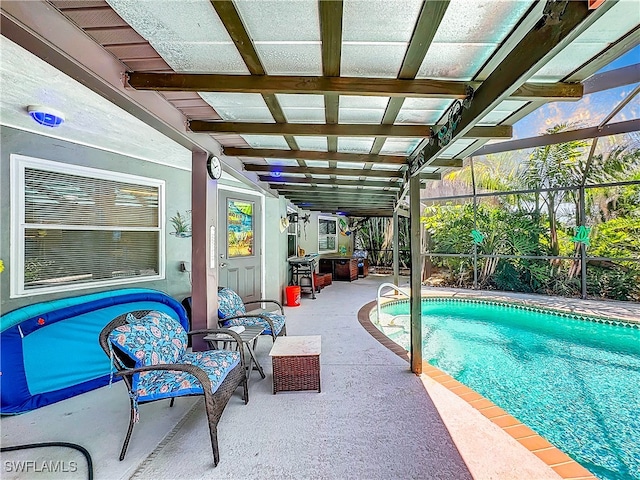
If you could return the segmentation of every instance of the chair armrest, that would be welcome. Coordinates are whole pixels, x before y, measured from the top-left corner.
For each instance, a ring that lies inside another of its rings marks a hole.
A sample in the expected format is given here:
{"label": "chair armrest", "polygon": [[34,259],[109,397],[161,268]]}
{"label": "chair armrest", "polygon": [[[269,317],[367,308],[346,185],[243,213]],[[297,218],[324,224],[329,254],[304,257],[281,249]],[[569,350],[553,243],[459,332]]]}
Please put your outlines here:
{"label": "chair armrest", "polygon": [[[233,339],[240,347],[242,344],[242,340],[239,334],[233,330],[226,328],[220,328],[216,329],[202,329],[194,330],[187,332],[187,336],[196,335],[221,334],[226,334],[233,338]],[[244,367],[246,365],[245,360],[245,355],[244,348],[237,348],[241,356],[241,362]],[[224,339],[219,340],[224,342]]]}
{"label": "chair armrest", "polygon": [[[275,335],[275,327],[272,320],[266,315],[259,313],[251,314],[247,313],[249,314],[226,317],[224,319],[220,319],[220,321],[225,321],[234,319],[247,318],[257,317],[261,318],[266,321],[269,325],[273,336],[274,335]],[[275,340],[275,336],[274,337]]]}
{"label": "chair armrest", "polygon": [[279,301],[268,299],[260,299],[262,300],[257,300],[245,302],[245,306],[246,305],[258,303],[273,303],[277,305],[280,309],[281,310],[281,314],[284,315],[284,310],[282,305]]}

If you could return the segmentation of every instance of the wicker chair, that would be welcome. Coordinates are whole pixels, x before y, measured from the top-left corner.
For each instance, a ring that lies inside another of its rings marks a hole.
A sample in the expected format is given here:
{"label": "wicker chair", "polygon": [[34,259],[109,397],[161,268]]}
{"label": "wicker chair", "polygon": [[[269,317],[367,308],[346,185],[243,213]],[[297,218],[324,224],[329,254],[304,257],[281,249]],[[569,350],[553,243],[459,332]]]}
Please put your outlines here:
{"label": "wicker chair", "polygon": [[[263,335],[271,335],[274,342],[277,336],[282,335],[286,335],[286,330],[284,310],[282,304],[275,300],[262,299],[244,303],[239,295],[231,289],[225,287],[219,289],[218,294],[219,305],[218,310],[219,324],[224,327],[228,327],[236,325],[249,326],[260,325],[265,328]],[[269,303],[276,304],[279,308],[281,313],[269,312],[247,312],[246,305],[261,303]]]}
{"label": "wicker chair", "polygon": [[[138,405],[170,397],[170,407],[177,396],[203,395],[209,426],[215,467],[219,462],[219,453],[217,437],[217,424],[230,398],[237,388],[242,384],[245,405],[249,400],[245,367],[244,351],[215,350],[191,353],[187,352],[187,334],[179,323],[167,315],[156,311],[140,310],[118,316],[103,328],[99,336],[100,345],[111,360],[115,375],[122,376],[127,388],[131,408],[129,425],[119,458],[122,462],[125,456],[134,425],[138,420]],[[208,333],[224,333],[241,339],[236,333],[227,329],[189,331],[188,335]]]}

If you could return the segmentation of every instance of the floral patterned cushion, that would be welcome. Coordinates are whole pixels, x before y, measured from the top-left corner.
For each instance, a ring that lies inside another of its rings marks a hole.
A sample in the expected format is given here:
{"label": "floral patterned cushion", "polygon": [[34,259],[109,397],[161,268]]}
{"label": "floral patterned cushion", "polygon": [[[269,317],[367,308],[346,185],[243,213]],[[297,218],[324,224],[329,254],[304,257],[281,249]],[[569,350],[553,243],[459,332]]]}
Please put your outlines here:
{"label": "floral patterned cushion", "polygon": [[135,361],[135,367],[171,363],[176,363],[185,353],[187,346],[187,334],[179,322],[163,312],[152,311],[138,320],[132,314],[127,317],[127,324],[118,327],[112,331],[109,337],[110,342]]}
{"label": "floral patterned cushion", "polygon": [[[149,372],[143,372],[138,375],[134,376],[133,387],[137,394],[137,402],[143,402],[178,396],[202,394],[203,390],[200,382],[191,374],[180,371],[153,371]],[[178,363],[192,364],[202,368],[208,375],[212,383],[212,393],[216,391],[231,370],[240,363],[240,353],[235,351],[219,350],[212,350],[203,352],[185,353]]]}
{"label": "floral patterned cushion", "polygon": [[[228,327],[236,325],[251,326],[259,325],[265,328],[263,334],[268,335],[272,334],[270,326],[267,321],[260,317],[242,317],[244,318],[231,319],[223,322],[223,327]],[[273,322],[275,330],[276,330],[275,335],[279,335],[285,323],[285,317],[281,314],[270,312],[261,312],[261,314],[269,317]]]}
{"label": "floral patterned cushion", "polygon": [[218,298],[219,302],[218,311],[218,315],[221,320],[230,316],[243,315],[246,313],[246,308],[241,298],[237,293],[230,289],[225,287],[218,292]]}

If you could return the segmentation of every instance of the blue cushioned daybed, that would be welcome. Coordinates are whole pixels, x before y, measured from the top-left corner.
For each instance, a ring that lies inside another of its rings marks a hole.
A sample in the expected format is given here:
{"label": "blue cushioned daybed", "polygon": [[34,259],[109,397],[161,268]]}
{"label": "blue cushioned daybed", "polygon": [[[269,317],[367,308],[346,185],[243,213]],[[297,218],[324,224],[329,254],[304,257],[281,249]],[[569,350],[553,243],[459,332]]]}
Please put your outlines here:
{"label": "blue cushioned daybed", "polygon": [[110,362],[99,345],[98,336],[104,326],[121,314],[136,310],[156,310],[167,314],[179,321],[185,330],[189,330],[188,318],[181,304],[166,294],[157,290],[136,288],[132,289],[121,289],[33,304],[5,314],[0,317],[0,360],[1,364],[0,387],[0,414],[13,414],[25,412],[107,385],[110,377]]}

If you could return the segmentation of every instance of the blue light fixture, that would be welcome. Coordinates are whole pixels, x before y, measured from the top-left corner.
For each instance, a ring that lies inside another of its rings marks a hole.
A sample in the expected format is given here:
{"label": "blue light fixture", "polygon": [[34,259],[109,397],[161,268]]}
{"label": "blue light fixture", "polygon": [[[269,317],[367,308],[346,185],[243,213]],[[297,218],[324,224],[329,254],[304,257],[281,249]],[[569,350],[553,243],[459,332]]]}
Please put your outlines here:
{"label": "blue light fixture", "polygon": [[30,116],[38,123],[45,126],[54,128],[60,126],[64,122],[65,118],[63,113],[49,107],[38,105],[30,105],[27,109]]}

